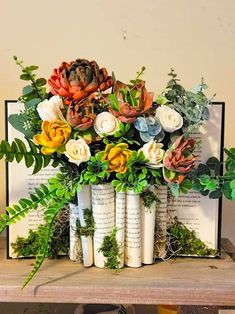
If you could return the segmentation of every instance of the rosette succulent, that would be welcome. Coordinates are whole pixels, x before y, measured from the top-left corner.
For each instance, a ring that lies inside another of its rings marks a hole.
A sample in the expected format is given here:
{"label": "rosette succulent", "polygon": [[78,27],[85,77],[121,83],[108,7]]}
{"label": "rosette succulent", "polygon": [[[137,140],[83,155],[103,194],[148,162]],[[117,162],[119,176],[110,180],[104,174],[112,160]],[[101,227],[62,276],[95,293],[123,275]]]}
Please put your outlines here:
{"label": "rosette succulent", "polygon": [[151,107],[153,103],[153,93],[147,91],[145,85],[145,81],[139,80],[132,85],[127,85],[121,82],[117,81],[114,86],[114,93],[109,97],[110,101],[110,112],[114,114],[119,120],[125,123],[134,123],[137,117],[148,111]]}
{"label": "rosette succulent", "polygon": [[138,117],[134,123],[135,128],[139,131],[140,136],[143,141],[144,142],[148,142],[154,139],[155,139],[160,142],[164,137],[164,133],[162,129],[161,125],[158,120],[154,117],[148,116],[150,117]]}
{"label": "rosette succulent", "polygon": [[99,91],[103,91],[107,89],[113,85],[113,80],[111,76],[108,76],[107,70],[104,68],[99,68],[98,64],[94,61],[89,61],[85,59],[78,59],[69,63],[63,62],[59,68],[53,70],[53,73],[47,83],[51,86],[51,93],[54,95],[59,95],[65,98],[70,101],[73,100],[79,101],[93,93]]}
{"label": "rosette succulent", "polygon": [[196,165],[196,157],[193,153],[196,143],[195,139],[189,138],[185,139],[184,134],[183,136],[178,137],[171,147],[166,151],[163,161],[164,169],[164,177],[167,182],[171,183],[175,182],[179,184],[183,181],[186,176]]}

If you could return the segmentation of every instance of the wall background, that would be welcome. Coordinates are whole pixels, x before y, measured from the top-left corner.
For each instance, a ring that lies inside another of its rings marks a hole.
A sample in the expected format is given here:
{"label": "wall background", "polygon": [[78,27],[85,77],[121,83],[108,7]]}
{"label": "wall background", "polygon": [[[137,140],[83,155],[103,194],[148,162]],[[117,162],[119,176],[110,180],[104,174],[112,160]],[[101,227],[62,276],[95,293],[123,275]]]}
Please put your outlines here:
{"label": "wall background", "polygon": [[[97,60],[98,64],[105,66],[110,71],[114,71],[117,77],[128,80],[134,76],[136,72],[143,65],[147,66],[145,76],[148,89],[157,93],[161,91],[168,79],[167,74],[172,66],[182,79],[183,84],[189,89],[204,77],[209,86],[208,95],[217,94],[216,99],[226,101],[226,118],[225,141],[226,147],[235,146],[234,132],[235,104],[234,94],[235,76],[235,0],[199,0],[195,1],[181,0],[176,1],[166,0],[121,0],[117,1],[101,0],[80,1],[82,0],[52,1],[9,0],[1,2],[0,25],[0,125],[0,138],[4,138],[4,99],[16,99],[20,94],[23,83],[18,78],[20,72],[14,63],[12,56],[16,55],[24,60],[27,65],[34,64],[39,65],[39,75],[48,78],[54,66],[56,67],[64,60],[68,61],[80,57]],[[235,204],[225,201],[223,211],[223,235],[227,236],[235,242]],[[4,162],[0,161],[0,209],[4,210],[5,200],[5,181]],[[126,39],[123,38],[126,31]]]}

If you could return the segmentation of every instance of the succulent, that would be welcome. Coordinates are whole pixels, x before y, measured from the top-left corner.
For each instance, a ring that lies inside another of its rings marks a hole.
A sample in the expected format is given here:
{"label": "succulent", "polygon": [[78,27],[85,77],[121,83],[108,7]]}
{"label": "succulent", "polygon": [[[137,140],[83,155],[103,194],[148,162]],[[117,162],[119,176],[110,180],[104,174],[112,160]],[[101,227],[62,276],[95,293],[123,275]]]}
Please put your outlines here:
{"label": "succulent", "polygon": [[154,139],[158,141],[159,143],[164,137],[164,132],[162,129],[161,125],[158,120],[154,117],[148,116],[150,117],[138,117],[134,123],[135,128],[139,131],[140,136],[144,143],[145,142],[149,142],[149,141]]}
{"label": "succulent", "polygon": [[84,59],[78,59],[69,63],[64,61],[58,69],[54,69],[53,73],[47,83],[51,86],[51,93],[54,95],[59,95],[65,98],[69,101],[74,100],[79,101],[90,95],[95,92],[99,91],[103,91],[114,85],[113,84],[113,80],[111,76],[108,76],[107,70],[104,68],[99,68],[98,64],[94,61],[89,62],[88,60]]}

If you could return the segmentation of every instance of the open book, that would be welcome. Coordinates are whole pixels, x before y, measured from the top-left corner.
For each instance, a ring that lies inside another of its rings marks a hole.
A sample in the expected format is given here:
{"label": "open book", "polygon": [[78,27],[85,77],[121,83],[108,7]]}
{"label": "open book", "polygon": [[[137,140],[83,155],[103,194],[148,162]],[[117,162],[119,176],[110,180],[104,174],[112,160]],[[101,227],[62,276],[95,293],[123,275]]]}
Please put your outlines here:
{"label": "open book", "polygon": [[[189,230],[194,230],[196,235],[201,241],[205,243],[207,247],[216,251],[220,249],[221,221],[221,199],[211,199],[207,196],[203,196],[195,191],[191,191],[186,195],[182,195],[177,199],[171,200],[169,196],[166,203],[166,193],[159,193],[159,197],[162,201],[159,211],[160,215],[156,215],[157,222],[159,225],[159,219],[161,222],[160,227],[167,229],[166,221],[170,221],[176,217],[178,221],[182,222]],[[217,158],[222,161],[222,152],[224,132],[223,128],[224,124],[224,103],[215,103],[209,107],[210,115],[209,122],[199,128],[199,130],[193,134],[193,137],[202,142],[201,143],[200,147],[196,153],[198,157],[198,162],[205,162],[212,156]],[[162,252],[160,257],[164,257],[164,252]]]}
{"label": "open book", "polygon": [[[26,167],[23,161],[19,164],[15,161],[7,164],[7,205],[17,204],[19,199],[24,197],[28,197],[31,192],[34,192],[34,188],[38,187],[41,184],[46,184],[48,179],[49,178],[55,175],[58,170],[50,166],[43,169],[38,173],[36,175],[32,175],[32,169]],[[9,226],[8,230],[7,245],[7,253],[8,257],[17,257],[14,253],[12,248],[11,243],[15,243],[17,236],[22,237],[27,237],[30,229],[35,231],[43,221],[43,214],[39,209],[34,211],[30,211],[26,217],[22,220],[13,225]],[[14,101],[6,102],[7,108],[7,115],[14,114],[20,112],[23,108],[23,104]],[[7,126],[7,140],[10,142],[16,138],[19,138],[25,142],[22,134],[16,130],[8,123]]]}

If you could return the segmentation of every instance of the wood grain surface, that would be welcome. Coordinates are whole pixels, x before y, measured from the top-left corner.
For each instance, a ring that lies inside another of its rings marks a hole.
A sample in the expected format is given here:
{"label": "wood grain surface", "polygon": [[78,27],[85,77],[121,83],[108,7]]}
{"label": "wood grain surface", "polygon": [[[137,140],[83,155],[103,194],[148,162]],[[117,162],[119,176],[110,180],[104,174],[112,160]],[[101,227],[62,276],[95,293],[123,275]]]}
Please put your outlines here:
{"label": "wood grain surface", "polygon": [[160,261],[153,265],[145,266],[137,269],[131,268],[125,268],[119,272],[109,270],[99,269],[94,267],[86,268],[71,261],[66,256],[57,260],[50,260],[46,261],[37,275],[23,291],[20,290],[21,285],[32,267],[33,259],[9,260],[5,259],[5,239],[1,239],[0,244],[0,302],[30,302],[53,303],[108,303],[141,304],[212,305],[235,305],[235,264],[227,253],[223,253],[221,259],[200,258],[182,258],[172,259],[164,262]]}

